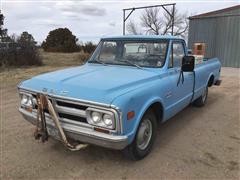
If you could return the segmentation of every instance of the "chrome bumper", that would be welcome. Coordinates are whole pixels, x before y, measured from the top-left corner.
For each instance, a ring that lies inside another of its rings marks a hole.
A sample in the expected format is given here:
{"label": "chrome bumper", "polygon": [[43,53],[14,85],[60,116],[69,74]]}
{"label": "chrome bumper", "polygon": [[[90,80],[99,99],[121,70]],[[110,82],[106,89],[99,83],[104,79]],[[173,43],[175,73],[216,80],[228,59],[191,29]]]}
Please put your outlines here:
{"label": "chrome bumper", "polygon": [[[78,126],[75,124],[68,123],[64,122],[61,122],[61,125],[67,137],[84,143],[97,145],[100,146],[112,149],[115,149],[120,150],[125,148],[128,144],[128,140],[127,136],[122,136],[109,134],[105,134],[100,132],[97,132],[92,129],[87,128]],[[19,108],[20,113],[22,114],[25,119],[34,125],[36,125],[36,122],[37,118],[36,114],[31,113],[21,108]],[[46,116],[46,120],[47,126],[48,127],[55,129],[55,126],[50,116]],[[57,140],[59,138],[53,137]]]}

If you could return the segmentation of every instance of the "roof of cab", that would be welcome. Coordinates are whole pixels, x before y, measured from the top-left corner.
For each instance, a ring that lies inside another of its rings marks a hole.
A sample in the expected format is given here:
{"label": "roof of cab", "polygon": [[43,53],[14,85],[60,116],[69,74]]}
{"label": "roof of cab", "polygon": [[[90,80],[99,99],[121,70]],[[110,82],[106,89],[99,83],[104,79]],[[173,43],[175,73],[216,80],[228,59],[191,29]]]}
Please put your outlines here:
{"label": "roof of cab", "polygon": [[178,39],[182,40],[183,39],[175,36],[167,35],[123,35],[121,36],[114,36],[102,37],[101,40],[135,40],[139,39],[142,40],[161,40],[159,39],[170,40],[168,39],[173,40]]}

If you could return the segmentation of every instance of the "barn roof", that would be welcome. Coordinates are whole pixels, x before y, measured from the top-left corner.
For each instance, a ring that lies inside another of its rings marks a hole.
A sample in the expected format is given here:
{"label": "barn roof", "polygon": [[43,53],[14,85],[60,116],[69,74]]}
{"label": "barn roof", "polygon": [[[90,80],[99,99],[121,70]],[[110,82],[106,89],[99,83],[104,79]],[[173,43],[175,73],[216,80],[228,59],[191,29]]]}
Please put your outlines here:
{"label": "barn roof", "polygon": [[198,15],[193,16],[189,17],[190,21],[192,19],[209,18],[213,17],[232,16],[240,16],[240,5],[235,5],[237,6],[234,6],[222,9],[209,12],[200,14]]}

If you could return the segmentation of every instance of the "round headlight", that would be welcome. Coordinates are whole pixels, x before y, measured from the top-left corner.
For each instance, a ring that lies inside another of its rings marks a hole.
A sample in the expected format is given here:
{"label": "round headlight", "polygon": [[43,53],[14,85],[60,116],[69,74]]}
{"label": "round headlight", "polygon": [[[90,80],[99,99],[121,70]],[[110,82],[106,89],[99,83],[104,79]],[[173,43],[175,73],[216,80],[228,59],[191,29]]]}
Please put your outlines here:
{"label": "round headlight", "polygon": [[104,114],[103,119],[105,125],[110,126],[111,126],[113,122],[112,117],[112,116],[108,114]]}
{"label": "round headlight", "polygon": [[29,96],[29,99],[27,104],[28,106],[32,106],[33,105],[32,100]]}
{"label": "round headlight", "polygon": [[29,100],[28,96],[24,95],[22,95],[21,104],[26,105],[27,104]]}
{"label": "round headlight", "polygon": [[99,123],[101,120],[101,114],[97,112],[92,112],[91,117],[92,115],[92,121],[95,123]]}

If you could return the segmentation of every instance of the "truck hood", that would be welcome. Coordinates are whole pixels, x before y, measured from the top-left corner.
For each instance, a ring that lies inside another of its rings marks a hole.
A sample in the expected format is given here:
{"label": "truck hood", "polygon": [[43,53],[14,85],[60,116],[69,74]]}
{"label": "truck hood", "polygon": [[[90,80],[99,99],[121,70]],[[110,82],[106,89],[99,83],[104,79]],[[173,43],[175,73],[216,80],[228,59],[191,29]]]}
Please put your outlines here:
{"label": "truck hood", "polygon": [[118,66],[110,65],[106,66],[97,64],[91,64],[89,63],[82,66],[61,70],[36,76],[31,79],[24,81],[20,86],[20,88],[29,89],[35,91],[46,91],[51,94],[74,98],[106,104],[110,104],[116,97],[135,89],[147,82],[151,81],[158,77],[159,73],[157,73],[148,69],[140,69],[135,67],[127,66]]}

